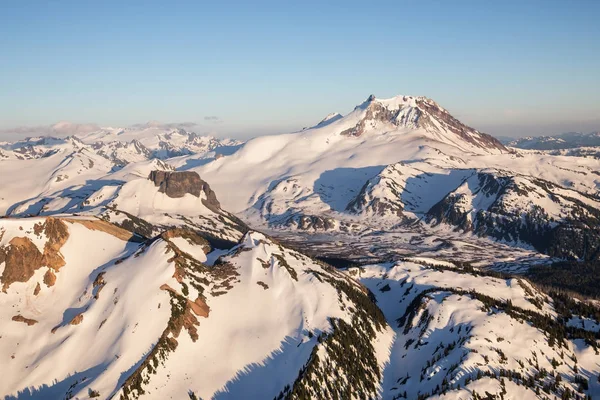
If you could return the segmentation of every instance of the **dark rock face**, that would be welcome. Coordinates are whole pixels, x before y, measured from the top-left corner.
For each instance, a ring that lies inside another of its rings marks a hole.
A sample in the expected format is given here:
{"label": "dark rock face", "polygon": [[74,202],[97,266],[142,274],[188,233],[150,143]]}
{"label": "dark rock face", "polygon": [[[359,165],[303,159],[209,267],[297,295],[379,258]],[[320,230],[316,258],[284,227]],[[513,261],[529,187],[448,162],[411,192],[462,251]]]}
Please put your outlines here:
{"label": "dark rock face", "polygon": [[155,186],[159,187],[159,191],[172,198],[180,198],[188,193],[200,198],[201,191],[205,193],[207,199],[203,200],[203,204],[212,211],[216,212],[220,211],[220,204],[217,199],[215,194],[207,183],[201,179],[198,173],[191,171],[172,172],[170,171],[155,171],[150,172],[149,179],[154,182]]}
{"label": "dark rock face", "polygon": [[168,196],[174,198],[182,198],[187,192],[199,198],[202,187],[202,181],[197,173],[193,172],[180,172],[158,171],[155,170],[150,173],[149,179],[154,182],[155,186],[159,187],[159,192],[164,193]]}

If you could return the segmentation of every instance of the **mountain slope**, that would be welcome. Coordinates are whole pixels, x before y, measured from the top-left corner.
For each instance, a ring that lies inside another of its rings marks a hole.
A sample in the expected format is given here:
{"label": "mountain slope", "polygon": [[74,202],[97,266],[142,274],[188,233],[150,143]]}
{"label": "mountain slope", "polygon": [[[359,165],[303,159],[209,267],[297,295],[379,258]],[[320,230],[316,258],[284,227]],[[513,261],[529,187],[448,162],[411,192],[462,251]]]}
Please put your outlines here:
{"label": "mountain slope", "polygon": [[[431,260],[416,259],[360,267],[341,272],[286,247],[257,232],[248,232],[237,246],[227,251],[216,249],[195,232],[185,228],[170,229],[147,242],[103,220],[80,218],[47,218],[9,219],[1,220],[3,266],[0,297],[0,355],[10,367],[0,384],[0,392],[11,398],[204,398],[322,398],[343,397],[422,398],[439,395],[450,400],[487,392],[512,398],[539,398],[537,392],[558,399],[567,391],[600,395],[600,386],[597,382],[598,334],[591,323],[586,330],[569,321],[594,318],[590,306],[557,295],[547,296],[522,279],[493,277],[469,268]],[[28,259],[35,268],[27,275],[12,273],[25,271],[19,257],[23,246],[39,249],[40,257]]]}
{"label": "mountain slope", "polygon": [[575,191],[556,186],[549,182],[530,177],[508,174],[502,171],[479,171],[464,181],[427,212],[427,219],[437,223],[446,222],[464,230],[471,230],[479,234],[491,236],[503,240],[530,243],[541,251],[557,257],[569,258],[597,259],[599,255],[600,235],[596,227],[600,216],[600,203],[598,199]]}
{"label": "mountain slope", "polygon": [[562,307],[558,313],[560,297],[551,298],[538,291],[524,280],[495,278],[432,260],[427,264],[418,260],[408,260],[392,264],[368,266],[349,270],[376,295],[378,303],[395,332],[395,340],[391,351],[389,364],[384,373],[383,398],[437,398],[452,399],[477,398],[476,393],[483,398],[530,399],[547,398],[564,398],[567,391],[572,395],[580,391],[580,396],[600,394],[600,388],[595,371],[598,367],[598,333],[567,327],[571,312]]}
{"label": "mountain slope", "polygon": [[[359,285],[333,269],[286,248],[257,233],[248,233],[239,245],[227,252],[212,250],[209,244],[190,230],[181,229],[165,231],[160,237],[142,244],[125,241],[131,234],[99,220],[35,218],[2,221],[2,250],[8,254],[1,280],[6,292],[1,294],[0,352],[11,367],[0,384],[0,392],[16,398],[38,398],[89,397],[95,394],[102,398],[163,398],[168,395],[183,399],[191,391],[203,397],[236,398],[241,393],[255,397],[274,397],[289,384],[293,393],[303,390],[303,380],[293,383],[314,352],[339,363],[342,378],[348,383],[351,370],[343,371],[356,363],[357,354],[349,352],[342,357],[331,348],[338,340],[340,326],[355,338],[368,337],[362,357],[366,374],[351,384],[371,396],[376,396],[388,342],[383,318]],[[6,271],[18,268],[18,242],[29,242],[38,247],[52,250],[61,261],[57,264],[48,263],[46,254],[33,275],[12,281]],[[54,276],[53,280],[46,279],[49,270]]]}

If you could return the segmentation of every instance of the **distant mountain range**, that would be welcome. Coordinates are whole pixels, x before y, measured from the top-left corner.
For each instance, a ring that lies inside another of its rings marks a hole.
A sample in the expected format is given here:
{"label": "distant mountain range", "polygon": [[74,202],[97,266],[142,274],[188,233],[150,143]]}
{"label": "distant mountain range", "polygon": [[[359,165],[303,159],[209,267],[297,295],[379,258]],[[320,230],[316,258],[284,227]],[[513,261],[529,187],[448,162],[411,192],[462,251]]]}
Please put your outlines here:
{"label": "distant mountain range", "polygon": [[505,141],[507,146],[525,149],[540,150],[552,150],[569,149],[581,147],[591,147],[600,146],[600,132],[583,133],[575,132],[568,132],[562,134],[551,136],[527,137]]}
{"label": "distant mountain range", "polygon": [[32,137],[11,143],[5,142],[0,142],[0,159],[27,159],[47,157],[57,151],[86,150],[97,154],[118,165],[124,165],[134,162],[153,159],[165,159],[179,156],[195,154],[204,154],[222,147],[234,148],[243,142],[230,139],[218,139],[211,136],[201,135],[178,128],[166,128],[159,125],[155,126],[150,124],[146,126],[131,128],[98,128],[82,134],[68,136],[63,138],[45,136],[41,137]]}

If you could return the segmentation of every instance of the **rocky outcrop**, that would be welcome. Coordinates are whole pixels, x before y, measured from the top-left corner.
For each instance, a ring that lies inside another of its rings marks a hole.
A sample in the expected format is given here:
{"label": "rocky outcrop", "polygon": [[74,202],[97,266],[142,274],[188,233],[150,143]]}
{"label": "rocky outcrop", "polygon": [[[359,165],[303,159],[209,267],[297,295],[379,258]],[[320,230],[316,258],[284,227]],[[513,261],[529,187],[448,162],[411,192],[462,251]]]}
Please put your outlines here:
{"label": "rocky outcrop", "polygon": [[361,136],[365,132],[367,121],[391,122],[396,115],[391,111],[379,103],[374,102],[376,96],[372,95],[366,100],[367,105],[365,117],[358,122],[354,127],[345,130],[341,132],[341,135],[350,136]]}
{"label": "rocky outcrop", "polygon": [[56,276],[52,271],[51,269],[48,269],[46,273],[44,274],[43,281],[46,286],[50,287],[54,285],[56,281]]}
{"label": "rocky outcrop", "polygon": [[60,250],[67,240],[69,236],[68,229],[65,223],[59,219],[48,217],[43,224],[37,224],[34,227],[34,233],[39,236],[46,236],[47,240],[44,247],[44,253],[40,252],[37,246],[27,237],[13,237],[7,246],[0,247],[0,263],[5,262],[5,267],[0,278],[2,285],[2,290],[6,291],[9,286],[15,282],[27,282],[34,275],[35,271],[44,266],[50,267],[43,279],[47,286],[52,286],[56,279],[53,271],[57,271],[66,264]]}
{"label": "rocky outcrop", "polygon": [[68,323],[71,325],[78,325],[83,321],[84,317],[82,313],[80,313],[73,317],[73,319]]}
{"label": "rocky outcrop", "polygon": [[164,193],[168,196],[174,198],[180,198],[187,194],[191,194],[199,198],[202,188],[202,181],[197,173],[185,171],[181,172],[159,171],[155,170],[150,172],[149,179],[159,188],[159,192]]}
{"label": "rocky outcrop", "polygon": [[44,224],[44,233],[48,240],[45,245],[42,264],[47,266],[57,271],[66,264],[60,250],[67,240],[69,236],[68,229],[64,222],[56,218],[48,217]]}
{"label": "rocky outcrop", "polygon": [[217,199],[215,194],[210,187],[207,182],[203,181],[197,173],[192,171],[161,171],[155,170],[150,173],[149,178],[159,188],[159,192],[163,193],[172,198],[181,198],[186,194],[190,194],[199,198],[202,191],[207,198],[203,200],[203,204],[212,211],[217,212],[220,210],[220,204]]}
{"label": "rocky outcrop", "polygon": [[94,296],[95,299],[98,299],[101,291],[106,284],[106,282],[104,279],[105,271],[103,271],[98,274],[93,282],[93,286]]}
{"label": "rocky outcrop", "polygon": [[5,291],[13,282],[27,282],[42,265],[42,260],[43,256],[34,243],[29,238],[23,237],[15,237],[10,241],[8,246],[0,249],[0,263],[5,262],[5,267],[0,279],[2,282],[2,290]]}
{"label": "rocky outcrop", "polygon": [[12,321],[25,323],[29,326],[35,325],[39,321],[32,319],[26,318],[21,315],[17,315],[12,317]]}

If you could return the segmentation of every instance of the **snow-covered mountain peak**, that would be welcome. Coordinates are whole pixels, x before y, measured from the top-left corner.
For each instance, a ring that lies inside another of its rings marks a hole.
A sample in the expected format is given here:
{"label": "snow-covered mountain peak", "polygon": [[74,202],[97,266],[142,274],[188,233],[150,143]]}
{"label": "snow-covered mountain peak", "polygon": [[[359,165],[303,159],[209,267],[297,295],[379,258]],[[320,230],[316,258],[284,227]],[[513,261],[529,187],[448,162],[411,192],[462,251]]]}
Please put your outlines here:
{"label": "snow-covered mountain peak", "polygon": [[378,99],[372,94],[366,101],[356,107],[350,114],[345,117],[348,121],[347,128],[341,131],[341,135],[358,137],[369,131],[420,130],[427,138],[446,143],[465,149],[483,149],[487,152],[508,151],[496,138],[480,132],[464,124],[452,116],[449,112],[434,101],[424,96],[397,96],[387,99]]}
{"label": "snow-covered mountain peak", "polygon": [[445,112],[448,112],[433,100],[425,96],[397,95],[390,98],[379,98],[372,94],[363,102],[354,108],[357,109],[365,109],[372,106],[380,105],[391,111],[396,111],[405,107],[418,107],[420,103],[425,103],[431,106],[434,106]]}

